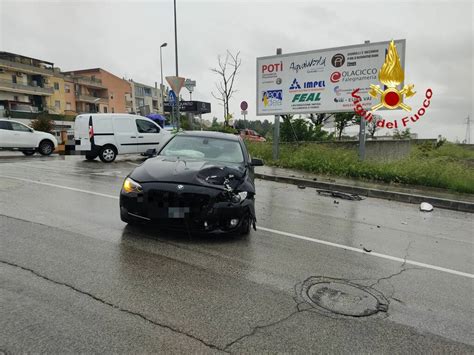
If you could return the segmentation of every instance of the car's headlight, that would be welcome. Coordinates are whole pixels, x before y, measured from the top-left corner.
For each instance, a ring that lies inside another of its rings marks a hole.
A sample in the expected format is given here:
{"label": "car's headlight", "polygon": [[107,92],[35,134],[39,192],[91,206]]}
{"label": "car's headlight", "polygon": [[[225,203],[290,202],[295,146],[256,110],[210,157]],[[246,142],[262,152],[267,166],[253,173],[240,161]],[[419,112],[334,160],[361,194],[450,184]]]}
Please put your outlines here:
{"label": "car's headlight", "polygon": [[244,192],[240,192],[232,196],[232,202],[237,203],[238,203],[246,199],[248,194],[246,191],[242,191]]}
{"label": "car's headlight", "polygon": [[128,177],[127,177],[124,182],[122,187],[122,191],[126,193],[139,193],[143,191],[142,188],[142,186],[137,182]]}

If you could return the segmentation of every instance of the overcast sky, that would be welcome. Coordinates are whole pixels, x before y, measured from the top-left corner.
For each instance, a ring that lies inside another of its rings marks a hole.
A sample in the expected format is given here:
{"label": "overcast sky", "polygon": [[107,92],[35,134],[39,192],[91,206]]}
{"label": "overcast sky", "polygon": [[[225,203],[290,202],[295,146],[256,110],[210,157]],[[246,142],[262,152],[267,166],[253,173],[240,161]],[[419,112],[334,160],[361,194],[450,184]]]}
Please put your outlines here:
{"label": "overcast sky", "polygon": [[[256,119],[255,107],[256,95],[256,57],[273,55],[279,46],[287,53],[328,48],[363,43],[365,39],[374,42],[398,39],[407,39],[405,78],[406,83],[414,83],[418,94],[410,101],[415,108],[422,103],[422,93],[429,87],[434,93],[429,113],[410,128],[422,137],[435,137],[441,134],[451,140],[464,140],[466,129],[466,117],[472,114],[474,58],[473,53],[473,29],[474,7],[472,1],[308,1],[247,1],[233,0],[205,1],[177,0],[178,24],[179,75],[198,81],[192,99],[212,102],[212,113],[204,116],[209,119],[216,115],[222,121],[222,108],[211,95],[217,76],[209,70],[217,65],[217,55],[227,51],[241,51],[242,65],[236,84],[238,91],[232,99],[230,110],[237,119],[240,115],[239,103],[243,100],[250,102],[248,119]],[[101,67],[119,76],[152,85],[160,80],[159,45],[164,42],[169,42],[163,53],[164,76],[175,74],[173,0],[149,1],[48,1],[0,0],[0,49],[53,62],[63,70],[68,70]],[[403,112],[388,112],[387,117],[403,117]],[[189,99],[188,91],[183,91],[183,98]]]}

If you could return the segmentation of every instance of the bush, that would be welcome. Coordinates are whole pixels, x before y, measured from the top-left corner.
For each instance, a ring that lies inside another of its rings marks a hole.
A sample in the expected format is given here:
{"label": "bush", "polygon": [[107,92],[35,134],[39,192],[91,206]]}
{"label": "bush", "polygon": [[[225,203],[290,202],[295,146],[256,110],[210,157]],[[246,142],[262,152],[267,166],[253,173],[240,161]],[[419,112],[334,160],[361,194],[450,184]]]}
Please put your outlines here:
{"label": "bush", "polygon": [[280,167],[307,171],[313,173],[356,178],[384,182],[410,184],[449,189],[457,192],[474,193],[474,170],[472,166],[474,159],[474,151],[448,143],[444,144],[439,149],[425,147],[421,149],[415,149],[410,156],[396,161],[359,161],[356,151],[319,144],[309,143],[297,145],[293,144],[281,144],[280,149],[280,158],[277,162],[272,159],[272,145],[268,143],[256,142],[247,142],[250,153],[253,157],[264,159],[266,164]]}
{"label": "bush", "polygon": [[39,114],[36,119],[32,120],[31,125],[31,126],[34,130],[39,131],[50,133],[54,132],[53,131],[54,125],[54,121],[47,115]]}

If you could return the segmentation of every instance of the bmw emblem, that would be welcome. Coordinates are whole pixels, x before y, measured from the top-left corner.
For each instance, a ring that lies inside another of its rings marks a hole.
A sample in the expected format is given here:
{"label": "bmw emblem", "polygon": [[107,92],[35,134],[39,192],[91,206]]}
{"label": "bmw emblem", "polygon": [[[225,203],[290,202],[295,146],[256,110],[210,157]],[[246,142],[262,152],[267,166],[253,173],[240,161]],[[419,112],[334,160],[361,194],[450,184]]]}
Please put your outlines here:
{"label": "bmw emblem", "polygon": [[179,190],[183,190],[184,188],[184,186],[182,185],[177,185],[177,189]]}

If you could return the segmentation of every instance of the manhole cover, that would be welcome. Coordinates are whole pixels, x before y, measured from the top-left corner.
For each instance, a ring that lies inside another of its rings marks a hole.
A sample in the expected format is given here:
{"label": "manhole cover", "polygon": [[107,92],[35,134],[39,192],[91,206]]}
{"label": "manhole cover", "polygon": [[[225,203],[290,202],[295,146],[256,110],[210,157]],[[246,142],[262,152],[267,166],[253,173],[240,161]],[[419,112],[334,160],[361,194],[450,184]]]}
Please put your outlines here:
{"label": "manhole cover", "polygon": [[359,285],[343,280],[324,277],[311,277],[302,284],[301,296],[307,303],[321,312],[345,316],[356,317],[363,317],[372,315],[381,312],[386,312],[388,309],[388,302],[384,296],[379,292],[372,288]]}

